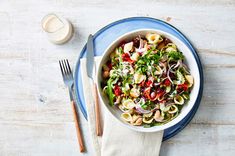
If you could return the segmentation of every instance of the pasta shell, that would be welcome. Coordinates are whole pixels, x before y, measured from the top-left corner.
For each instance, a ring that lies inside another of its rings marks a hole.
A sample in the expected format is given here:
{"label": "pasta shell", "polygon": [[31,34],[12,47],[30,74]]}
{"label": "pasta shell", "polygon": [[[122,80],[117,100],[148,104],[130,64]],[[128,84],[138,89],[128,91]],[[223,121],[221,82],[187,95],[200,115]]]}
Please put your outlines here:
{"label": "pasta shell", "polygon": [[184,98],[182,96],[178,95],[179,96],[174,97],[174,101],[176,104],[183,105],[184,103]]}
{"label": "pasta shell", "polygon": [[166,47],[167,47],[165,51],[167,52],[176,51],[177,51],[177,49],[176,45],[172,43],[168,43]]}
{"label": "pasta shell", "polygon": [[178,107],[176,105],[172,105],[170,108],[170,111],[169,109],[168,113],[173,114],[177,112],[178,112]]}
{"label": "pasta shell", "polygon": [[160,103],[160,109],[162,112],[166,112],[169,111],[170,107],[171,106],[165,106],[165,104],[164,103]]}
{"label": "pasta shell", "polygon": [[164,100],[165,96],[164,98],[164,94],[163,96],[156,98],[159,100],[157,101],[161,101]]}
{"label": "pasta shell", "polygon": [[133,113],[133,109],[127,109],[121,104],[117,106],[119,107],[119,108],[122,112],[126,113],[128,113],[132,114]]}
{"label": "pasta shell", "polygon": [[153,119],[153,117],[151,118],[144,117],[143,120],[144,123],[149,123],[147,124],[152,123]]}
{"label": "pasta shell", "polygon": [[121,100],[121,96],[118,96],[116,99],[115,103],[113,104],[120,104]]}
{"label": "pasta shell", "polygon": [[189,75],[185,75],[185,77],[189,84],[189,88],[190,87],[193,85],[194,81],[193,76]]}
{"label": "pasta shell", "polygon": [[146,76],[138,73],[135,73],[134,76],[134,80],[136,84],[138,84],[144,80],[146,80]]}
{"label": "pasta shell", "polygon": [[150,44],[154,44],[158,43],[162,41],[162,39],[160,35],[155,33],[148,33],[146,36],[146,38]]}
{"label": "pasta shell", "polygon": [[131,60],[137,61],[140,55],[138,54],[140,53],[133,53],[131,57]]}
{"label": "pasta shell", "polygon": [[123,105],[121,104],[117,106],[119,107],[119,109],[123,112],[125,112],[125,109]]}
{"label": "pasta shell", "polygon": [[157,70],[153,73],[156,75],[161,75],[162,73],[162,68],[161,70],[160,66],[157,66],[155,69]]}
{"label": "pasta shell", "polygon": [[135,97],[133,98],[137,98],[140,94],[140,91],[137,89],[136,88],[132,88],[130,92],[130,96]]}
{"label": "pasta shell", "polygon": [[134,104],[133,100],[129,99],[125,100],[123,100],[122,104],[124,108],[129,109],[131,109],[135,107],[135,102]]}
{"label": "pasta shell", "polygon": [[121,117],[124,121],[131,122],[132,120],[132,115],[131,117],[130,113],[123,113],[122,112]]}
{"label": "pasta shell", "polygon": [[132,117],[131,125],[132,124],[134,124],[138,118],[142,117],[139,115],[134,114]]}
{"label": "pasta shell", "polygon": [[143,120],[143,118],[141,116],[140,119],[139,117],[133,125],[137,125],[138,126],[142,124]]}
{"label": "pasta shell", "polygon": [[132,50],[133,46],[133,42],[128,42],[130,43],[126,43],[124,46],[124,52],[127,53]]}
{"label": "pasta shell", "polygon": [[167,47],[165,51],[168,52],[175,51],[177,50],[171,47],[168,47],[168,49]]}

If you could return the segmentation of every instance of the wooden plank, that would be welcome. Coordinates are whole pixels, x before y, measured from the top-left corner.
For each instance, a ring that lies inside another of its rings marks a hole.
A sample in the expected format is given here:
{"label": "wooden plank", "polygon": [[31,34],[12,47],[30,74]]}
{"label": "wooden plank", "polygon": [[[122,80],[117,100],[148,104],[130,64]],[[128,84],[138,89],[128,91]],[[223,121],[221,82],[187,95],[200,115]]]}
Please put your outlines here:
{"label": "wooden plank", "polygon": [[233,146],[235,142],[235,131],[233,130],[235,127],[234,125],[222,125],[194,124],[190,124],[180,133],[171,139],[167,141],[163,142],[161,149],[161,156],[184,155],[197,156],[201,156],[216,155],[214,156],[226,155],[230,156],[234,155],[235,151],[235,146]]}
{"label": "wooden plank", "polygon": [[[68,155],[73,156],[82,155],[86,156],[87,155],[92,155],[92,149],[89,149],[89,151],[83,154],[80,154],[79,147],[76,136],[76,132],[75,127],[73,122],[63,123],[38,123],[29,121],[27,122],[18,121],[16,122],[10,122],[12,123],[2,122],[0,123],[0,127],[1,131],[0,136],[0,155],[3,156],[7,155],[8,156],[32,156],[30,155],[39,156],[43,156],[47,155],[54,156],[61,156]],[[89,137],[87,133],[85,133],[86,143],[87,148],[90,146]],[[88,129],[83,129],[86,130]]]}
{"label": "wooden plank", "polygon": [[[197,49],[204,67],[205,81],[205,87],[202,101],[199,109],[191,124],[184,130],[176,136],[168,141],[163,143],[161,155],[212,155],[235,155],[234,142],[235,135],[233,130],[235,123],[234,107],[235,79],[235,17],[235,4],[234,0],[191,1],[187,0],[179,1],[163,1],[153,0],[127,1],[101,0],[95,1],[53,0],[49,1],[45,0],[38,2],[27,0],[18,1],[11,0],[0,2],[0,81],[0,102],[1,106],[0,113],[0,155],[10,155],[14,156],[23,155],[79,155],[74,125],[72,121],[72,113],[68,101],[67,90],[63,85],[58,65],[58,60],[68,58],[74,65],[79,52],[85,43],[89,34],[116,20],[133,16],[148,16],[158,18],[166,21],[180,29],[192,42]],[[62,46],[53,45],[48,40],[40,25],[40,19],[49,12],[54,12],[67,18],[74,24],[75,34],[70,42]],[[81,117],[87,144],[90,144],[86,121]],[[89,152],[84,155],[94,155],[89,145]]]}
{"label": "wooden plank", "polygon": [[[0,126],[1,130],[0,137],[0,154],[3,155],[25,155],[23,156],[32,155],[40,156],[47,155],[55,156],[58,155],[79,155],[76,137],[74,137],[75,133],[75,129],[72,123],[63,124],[49,123],[37,123],[28,121],[24,123],[20,122],[15,122],[11,124],[7,123],[1,123]],[[235,144],[235,133],[231,130],[235,128],[234,125],[218,125],[196,124],[190,124],[180,133],[171,139],[163,143],[161,149],[161,155],[184,155],[189,152],[191,156],[203,155],[210,155],[211,153],[215,153],[215,155],[221,155],[218,153],[223,153],[226,155],[233,155],[235,151],[235,147],[231,145]],[[92,154],[90,151],[84,155]],[[12,135],[7,135],[10,133]]]}

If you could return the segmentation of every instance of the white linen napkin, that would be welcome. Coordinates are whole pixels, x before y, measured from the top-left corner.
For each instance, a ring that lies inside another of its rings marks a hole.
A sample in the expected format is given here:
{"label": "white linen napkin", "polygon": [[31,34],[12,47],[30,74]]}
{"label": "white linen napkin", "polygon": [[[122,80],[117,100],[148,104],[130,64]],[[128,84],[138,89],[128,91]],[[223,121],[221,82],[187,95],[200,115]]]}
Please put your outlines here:
{"label": "white linen napkin", "polygon": [[[92,90],[89,79],[87,75],[86,64],[86,59],[84,58],[80,60],[81,69],[84,95],[88,114],[88,124],[93,144],[95,151],[97,156],[131,156],[129,155],[138,156],[155,156],[159,155],[163,135],[163,131],[152,133],[147,133],[137,132],[129,129],[125,127],[118,122],[111,115],[103,106],[103,105],[100,101],[101,117],[102,119],[103,133],[102,137],[96,136],[94,100],[92,93]],[[95,57],[95,63],[97,66],[100,60],[100,57]]]}

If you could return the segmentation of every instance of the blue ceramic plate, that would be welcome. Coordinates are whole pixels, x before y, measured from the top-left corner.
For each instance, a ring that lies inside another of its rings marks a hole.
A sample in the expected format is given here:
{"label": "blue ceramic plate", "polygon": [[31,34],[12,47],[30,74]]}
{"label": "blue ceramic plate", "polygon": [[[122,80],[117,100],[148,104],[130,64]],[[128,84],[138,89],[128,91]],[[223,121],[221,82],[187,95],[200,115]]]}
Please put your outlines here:
{"label": "blue ceramic plate", "polygon": [[[131,17],[133,18],[128,18],[117,21],[110,24],[100,30],[94,34],[95,56],[101,56],[106,49],[112,42],[125,33],[139,29],[156,29],[164,31],[173,35],[183,42],[191,51],[194,56],[199,68],[201,82],[198,96],[195,104],[193,108],[189,114],[182,120],[177,124],[165,130],[164,131],[163,141],[170,138],[179,132],[190,122],[197,110],[199,106],[202,95],[203,87],[203,75],[202,66],[199,58],[195,50],[192,45],[186,37],[178,30],[176,28],[165,22],[157,19],[144,17]],[[85,57],[86,49],[86,45],[85,45],[78,59],[75,70],[75,85],[76,101],[82,112],[85,118],[87,119],[87,115],[86,106],[83,93],[82,83],[80,69],[80,58]]]}

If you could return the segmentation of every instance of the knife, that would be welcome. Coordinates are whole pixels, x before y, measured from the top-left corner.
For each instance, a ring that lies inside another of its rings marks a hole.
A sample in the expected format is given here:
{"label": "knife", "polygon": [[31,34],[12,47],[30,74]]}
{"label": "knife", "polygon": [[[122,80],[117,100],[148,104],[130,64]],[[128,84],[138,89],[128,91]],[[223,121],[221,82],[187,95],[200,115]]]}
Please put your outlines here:
{"label": "knife", "polygon": [[94,49],[93,36],[90,34],[88,38],[87,46],[87,50],[86,59],[87,59],[86,63],[87,73],[88,77],[92,80],[93,90],[95,101],[95,112],[96,128],[96,132],[97,136],[101,136],[102,134],[101,126],[100,115],[100,111],[98,97],[97,88],[96,84],[94,80],[95,71],[94,62]]}

